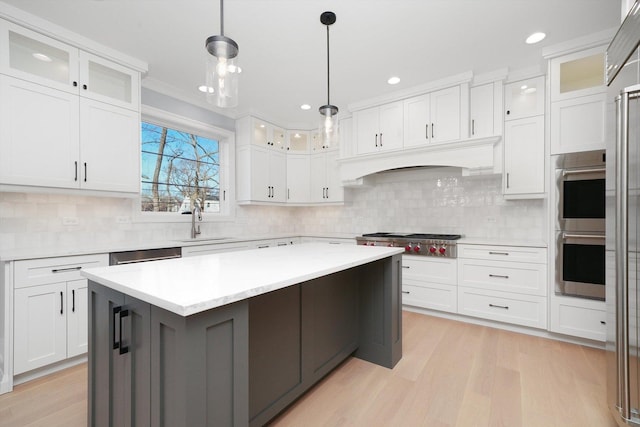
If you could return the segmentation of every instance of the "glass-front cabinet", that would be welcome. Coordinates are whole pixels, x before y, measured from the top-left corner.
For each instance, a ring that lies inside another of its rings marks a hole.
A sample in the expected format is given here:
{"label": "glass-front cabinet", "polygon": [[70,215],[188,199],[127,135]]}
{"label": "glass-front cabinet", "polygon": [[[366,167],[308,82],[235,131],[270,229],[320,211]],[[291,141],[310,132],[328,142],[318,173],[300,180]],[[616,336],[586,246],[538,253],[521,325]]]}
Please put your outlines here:
{"label": "glass-front cabinet", "polygon": [[505,106],[505,120],[514,120],[544,114],[545,108],[544,102],[545,96],[545,77],[542,76],[534,78],[515,82],[507,84],[504,88]]}
{"label": "glass-front cabinet", "polygon": [[287,134],[287,150],[292,153],[307,153],[309,150],[309,134],[307,131],[297,130],[290,130]]}
{"label": "glass-front cabinet", "polygon": [[135,110],[139,110],[139,73],[46,36],[0,19],[0,72],[20,79],[127,108]]}
{"label": "glass-front cabinet", "polygon": [[551,80],[550,84],[551,90],[551,101],[557,101],[604,92],[605,88],[604,77],[605,77],[604,68],[604,47],[596,47],[555,58],[551,60],[550,69]]}
{"label": "glass-front cabinet", "polygon": [[264,147],[285,150],[287,146],[286,142],[286,133],[284,129],[275,126],[265,121],[253,117],[253,134],[251,140],[253,144]]}

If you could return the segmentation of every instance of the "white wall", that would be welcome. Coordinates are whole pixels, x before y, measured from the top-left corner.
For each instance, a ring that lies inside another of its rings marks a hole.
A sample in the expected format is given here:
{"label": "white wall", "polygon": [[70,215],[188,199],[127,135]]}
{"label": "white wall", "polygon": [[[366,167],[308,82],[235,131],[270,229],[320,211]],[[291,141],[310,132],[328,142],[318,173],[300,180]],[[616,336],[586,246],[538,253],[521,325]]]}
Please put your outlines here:
{"label": "white wall", "polygon": [[[370,186],[345,190],[346,206],[299,207],[238,206],[236,210],[236,217],[229,221],[202,224],[203,236],[251,237],[272,234],[334,235],[338,234],[353,235],[378,231],[398,231],[459,233],[467,236],[506,239],[545,239],[545,209],[543,200],[517,201],[505,201],[501,194],[500,175],[463,177],[458,168],[437,168],[383,173],[372,177]],[[0,193],[0,252],[6,253],[18,249],[64,249],[105,247],[117,249],[118,245],[144,245],[151,242],[189,238],[190,223],[133,222],[124,224],[118,223],[118,216],[135,217],[134,209],[136,201],[128,199],[33,193]],[[63,225],[64,217],[78,218],[78,225]]]}

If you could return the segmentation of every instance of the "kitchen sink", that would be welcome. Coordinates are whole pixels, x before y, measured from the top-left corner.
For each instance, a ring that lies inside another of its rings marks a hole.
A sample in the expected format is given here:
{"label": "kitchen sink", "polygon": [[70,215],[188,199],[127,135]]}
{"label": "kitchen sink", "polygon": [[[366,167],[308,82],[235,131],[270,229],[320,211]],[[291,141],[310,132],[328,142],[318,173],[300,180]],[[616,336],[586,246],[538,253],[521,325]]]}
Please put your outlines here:
{"label": "kitchen sink", "polygon": [[197,238],[192,238],[177,240],[178,242],[185,243],[193,243],[197,242],[201,243],[216,242],[220,242],[218,241],[233,239],[230,237],[195,237]]}

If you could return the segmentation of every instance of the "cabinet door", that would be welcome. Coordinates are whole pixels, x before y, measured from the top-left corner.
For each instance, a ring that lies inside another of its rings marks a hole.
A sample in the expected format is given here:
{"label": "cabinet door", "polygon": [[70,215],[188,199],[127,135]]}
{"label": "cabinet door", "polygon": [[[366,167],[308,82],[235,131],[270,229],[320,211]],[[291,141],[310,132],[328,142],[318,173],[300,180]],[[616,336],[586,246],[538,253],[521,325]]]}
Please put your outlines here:
{"label": "cabinet door", "polygon": [[605,46],[600,46],[576,52],[556,58],[551,59],[550,64],[550,93],[552,102],[605,92],[606,91],[605,80]]}
{"label": "cabinet door", "polygon": [[264,201],[270,201],[271,192],[269,178],[270,167],[269,162],[269,152],[265,149],[255,147],[251,148],[250,157],[251,160],[249,165],[250,171],[245,171],[245,173],[249,173],[251,177],[251,193],[248,198],[249,200]]}
{"label": "cabinet door", "polygon": [[0,70],[4,73],[22,79],[74,94],[78,94],[78,49],[4,20],[0,20]]}
{"label": "cabinet door", "polygon": [[402,148],[403,142],[403,106],[402,102],[395,102],[380,107],[379,118],[379,135],[378,142],[380,150],[392,150]]}
{"label": "cabinet door", "polygon": [[68,309],[65,302],[66,282],[16,289],[14,295],[14,375],[18,374],[62,360],[66,357],[67,345],[66,313]]}
{"label": "cabinet door", "polygon": [[67,282],[67,293],[67,357],[72,357],[81,354],[86,353],[88,349],[88,287],[86,278]]}
{"label": "cabinet door", "polygon": [[544,107],[545,81],[544,75],[536,78],[514,82],[506,85],[504,93],[505,99],[505,120],[514,120],[522,118],[536,116],[544,114]]}
{"label": "cabinet door", "polygon": [[551,103],[551,117],[550,121],[551,131],[551,154],[557,154],[604,149],[606,145],[605,134],[607,106],[606,93],[598,94],[555,102]]}
{"label": "cabinet door", "polygon": [[531,118],[505,122],[504,157],[504,194],[535,194],[544,192],[544,115]]}
{"label": "cabinet door", "polygon": [[252,135],[251,142],[256,145],[260,146],[267,147],[269,143],[268,130],[269,124],[263,121],[256,119],[252,119],[252,126],[253,130]]}
{"label": "cabinet door", "polygon": [[307,153],[309,150],[309,133],[305,131],[292,130],[292,131],[287,132],[288,141],[287,146],[287,151],[290,153]]}
{"label": "cabinet door", "polygon": [[91,54],[81,51],[79,56],[80,58],[80,81],[79,83],[81,95],[96,100],[138,111],[140,106],[139,97],[139,73]]}
{"label": "cabinet door", "polygon": [[427,94],[407,99],[404,102],[403,108],[404,118],[404,147],[421,146],[429,143],[430,127],[430,96]]}
{"label": "cabinet door", "polygon": [[77,188],[79,180],[79,167],[78,96],[7,76],[0,75],[0,182],[7,184],[26,185],[66,188]]}
{"label": "cabinet door", "polygon": [[371,108],[365,110],[359,111],[354,114],[356,126],[357,150],[358,154],[363,154],[377,152],[379,145],[378,141],[379,135],[379,108]]}
{"label": "cabinet door", "polygon": [[304,203],[309,201],[310,193],[310,156],[305,154],[297,155],[287,154],[287,203]]}
{"label": "cabinet door", "polygon": [[480,138],[494,135],[494,83],[484,85],[470,88],[470,138]]}
{"label": "cabinet door", "polygon": [[285,150],[287,146],[286,139],[286,131],[283,129],[275,127],[271,127],[271,147],[281,150]]}
{"label": "cabinet door", "polygon": [[310,199],[311,202],[324,202],[326,198],[326,158],[325,153],[320,153],[311,156],[310,163],[310,180],[311,184]]}
{"label": "cabinet door", "polygon": [[80,170],[81,187],[86,189],[138,193],[140,188],[140,126],[139,113],[104,103],[88,99],[81,99],[81,119],[80,128],[82,145]]}
{"label": "cabinet door", "polygon": [[344,201],[344,188],[341,181],[337,159],[339,156],[339,151],[330,151],[325,154],[326,180],[326,201],[331,202],[340,202]]}
{"label": "cabinet door", "polygon": [[430,100],[431,106],[430,110],[431,120],[431,125],[430,134],[432,143],[441,143],[460,139],[460,86],[454,87],[438,91],[430,94]]}
{"label": "cabinet door", "polygon": [[269,156],[269,182],[272,188],[270,201],[275,202],[286,202],[287,190],[287,172],[286,168],[287,162],[285,153],[272,152]]}

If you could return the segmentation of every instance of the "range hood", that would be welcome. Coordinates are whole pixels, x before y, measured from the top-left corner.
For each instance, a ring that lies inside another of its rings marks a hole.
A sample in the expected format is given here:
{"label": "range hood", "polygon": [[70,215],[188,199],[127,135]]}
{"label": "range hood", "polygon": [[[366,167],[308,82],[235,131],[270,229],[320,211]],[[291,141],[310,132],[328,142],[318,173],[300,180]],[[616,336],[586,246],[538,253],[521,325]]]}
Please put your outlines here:
{"label": "range hood", "polygon": [[365,176],[384,171],[403,168],[424,167],[458,167],[466,169],[469,174],[480,173],[499,173],[501,169],[501,136],[472,139],[462,141],[430,145],[421,147],[343,158],[338,160],[341,179],[344,186],[361,185]]}

